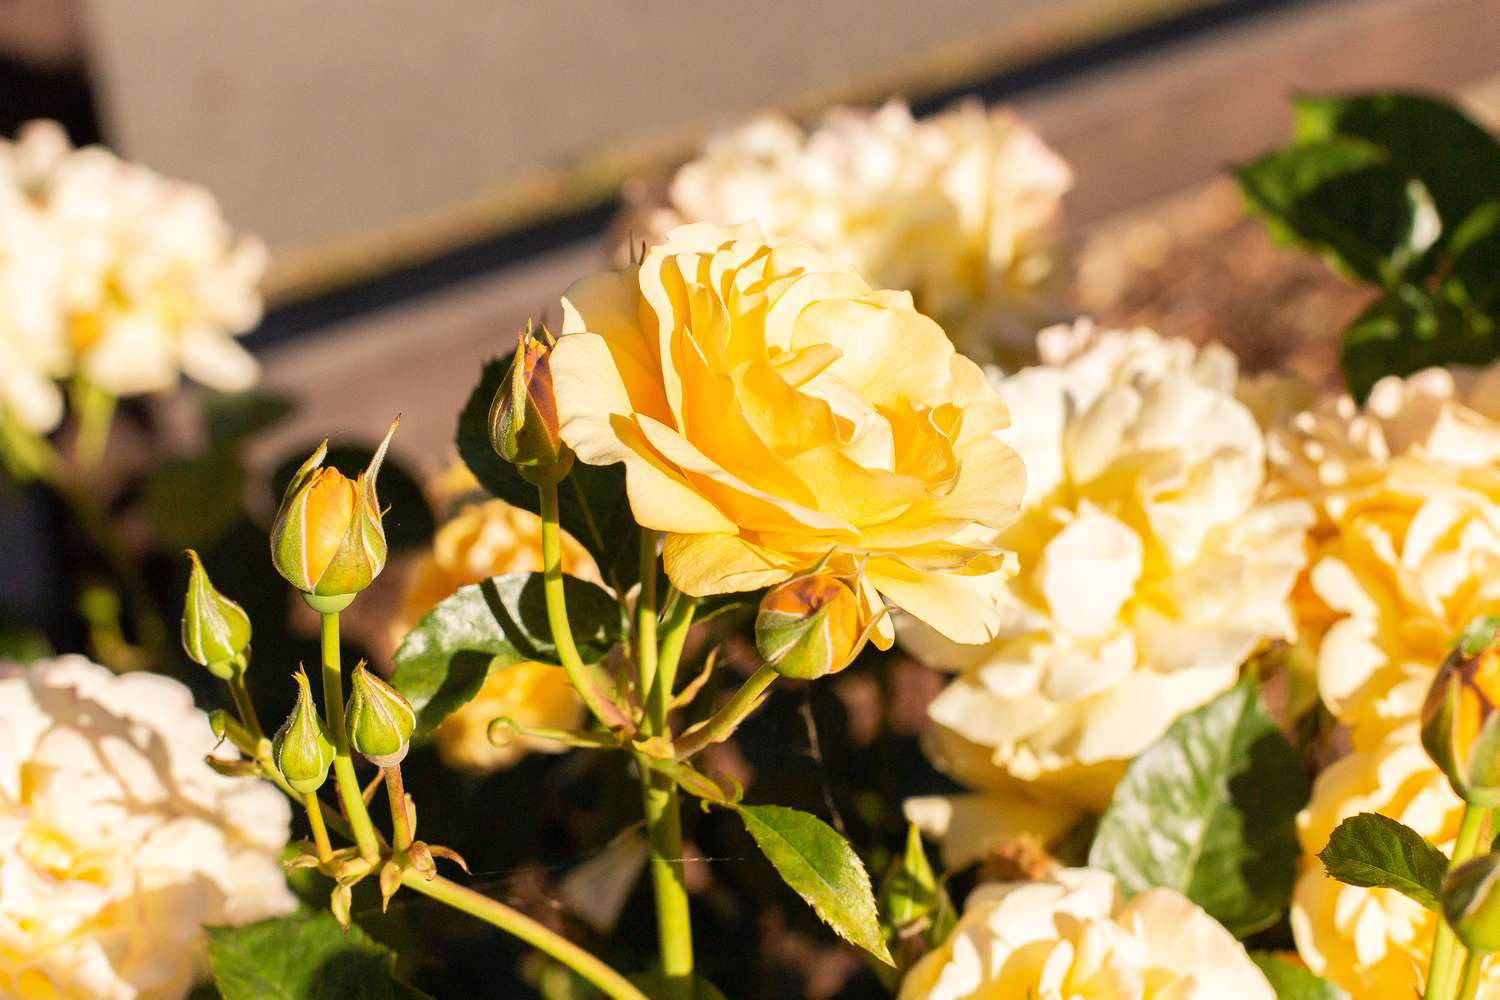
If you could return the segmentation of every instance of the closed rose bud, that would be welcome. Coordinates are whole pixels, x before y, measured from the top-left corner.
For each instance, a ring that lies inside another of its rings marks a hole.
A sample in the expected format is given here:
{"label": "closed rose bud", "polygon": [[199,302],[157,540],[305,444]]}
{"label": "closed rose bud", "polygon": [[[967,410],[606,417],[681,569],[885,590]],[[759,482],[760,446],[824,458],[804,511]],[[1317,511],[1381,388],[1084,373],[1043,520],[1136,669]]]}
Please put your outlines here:
{"label": "closed rose bud", "polygon": [[572,451],[561,439],[551,371],[550,357],[556,341],[544,327],[538,336],[530,326],[518,336],[518,343],[506,381],[497,390],[489,415],[489,427],[492,446],[501,457],[515,465],[523,478],[535,485],[544,486],[558,483],[569,473],[574,459]]}
{"label": "closed rose bud", "polygon": [[1496,890],[1500,879],[1500,855],[1489,854],[1468,860],[1452,868],[1443,880],[1441,893],[1444,916],[1464,945],[1472,951],[1485,953],[1500,950],[1500,893]]}
{"label": "closed rose bud", "polygon": [[853,660],[870,632],[858,593],[840,578],[829,573],[816,573],[787,581],[772,588],[762,600],[755,625],[756,646],[765,661],[783,676],[800,679],[813,679],[840,671]]}
{"label": "closed rose bud", "polygon": [[351,693],[345,713],[346,728],[351,746],[379,767],[392,767],[406,757],[416,720],[414,711],[406,698],[361,663],[353,672]]}
{"label": "closed rose bud", "polygon": [[388,551],[375,482],[400,418],[395,420],[365,470],[352,482],[335,468],[321,466],[328,450],[325,440],[290,480],[271,532],[272,558],[278,572],[292,585],[309,597],[309,602],[319,611],[341,610],[352,596],[367,587],[384,567]]}
{"label": "closed rose bud", "polygon": [[1475,622],[1442,664],[1424,702],[1421,713],[1421,735],[1424,748],[1448,778],[1455,791],[1468,802],[1482,806],[1500,805],[1500,711],[1500,645],[1494,636],[1500,620],[1491,618]]}
{"label": "closed rose bud", "polygon": [[222,679],[229,679],[233,671],[233,663],[247,647],[251,638],[251,624],[248,615],[238,604],[219,593],[212,584],[196,552],[190,549],[185,552],[192,563],[181,624],[181,643],[188,657]]}
{"label": "closed rose bud", "polygon": [[291,713],[272,739],[273,761],[292,789],[305,794],[315,792],[324,782],[335,755],[335,751],[315,706],[309,682],[301,668],[294,675],[299,689],[296,703]]}

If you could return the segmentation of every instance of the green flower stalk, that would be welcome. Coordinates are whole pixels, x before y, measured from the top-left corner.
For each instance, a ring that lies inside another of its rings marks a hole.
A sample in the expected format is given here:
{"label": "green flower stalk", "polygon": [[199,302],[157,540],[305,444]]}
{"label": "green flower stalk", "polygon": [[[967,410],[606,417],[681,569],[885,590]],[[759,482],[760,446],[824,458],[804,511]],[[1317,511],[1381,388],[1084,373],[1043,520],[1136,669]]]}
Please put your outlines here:
{"label": "green flower stalk", "polygon": [[305,795],[314,793],[324,784],[335,755],[335,750],[315,705],[309,682],[304,671],[300,667],[294,676],[298,686],[297,700],[292,712],[275,735],[272,742],[272,759],[290,787]]}
{"label": "green flower stalk", "polygon": [[181,638],[183,649],[191,660],[207,668],[217,677],[227,681],[233,677],[236,663],[249,645],[252,631],[250,619],[240,605],[218,592],[210,580],[196,552],[188,548],[186,554],[192,564],[181,624]]}
{"label": "green flower stalk", "polygon": [[389,553],[375,484],[391,439],[400,421],[395,419],[367,467],[353,482],[333,467],[321,467],[327,453],[326,439],[297,471],[286,490],[271,532],[271,556],[278,572],[307,598],[309,604],[321,612],[341,610],[382,571]]}
{"label": "green flower stalk", "polygon": [[523,478],[537,486],[555,485],[568,475],[574,460],[573,452],[561,438],[549,358],[557,341],[543,326],[539,334],[529,325],[518,336],[517,347],[507,379],[498,389],[489,414],[489,428],[492,447],[501,457],[515,465]]}
{"label": "green flower stalk", "polygon": [[350,745],[379,768],[391,768],[399,764],[407,755],[416,720],[413,708],[401,694],[372,672],[362,662],[356,666],[351,678],[351,694],[345,711],[345,725]]}

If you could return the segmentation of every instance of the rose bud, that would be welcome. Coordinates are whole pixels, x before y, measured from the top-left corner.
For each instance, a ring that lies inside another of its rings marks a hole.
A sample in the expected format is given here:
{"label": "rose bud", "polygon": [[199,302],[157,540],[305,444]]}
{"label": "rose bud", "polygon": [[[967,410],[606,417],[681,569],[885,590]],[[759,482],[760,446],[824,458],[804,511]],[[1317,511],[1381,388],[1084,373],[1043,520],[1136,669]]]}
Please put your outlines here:
{"label": "rose bud", "polygon": [[497,391],[489,413],[489,429],[492,446],[501,457],[515,465],[523,478],[537,486],[553,485],[566,477],[574,461],[573,451],[560,438],[557,407],[553,386],[550,359],[557,340],[543,327],[539,335],[529,326],[520,335],[507,378]]}
{"label": "rose bud", "polygon": [[1424,702],[1421,713],[1421,735],[1424,748],[1448,778],[1455,791],[1469,803],[1486,807],[1500,804],[1500,714],[1495,710],[1500,703],[1500,645],[1494,637],[1500,619],[1487,618],[1472,624],[1442,664]]}
{"label": "rose bud", "polygon": [[345,712],[346,728],[351,746],[376,765],[383,768],[398,765],[407,754],[416,719],[414,711],[407,699],[361,663],[353,671],[351,693]]}
{"label": "rose bud", "polygon": [[853,660],[874,628],[874,621],[867,621],[860,597],[851,586],[833,574],[819,572],[790,580],[771,588],[762,600],[755,624],[756,647],[768,665],[784,676],[799,679],[813,679],[842,670]]}
{"label": "rose bud", "polygon": [[1500,874],[1500,855],[1488,854],[1463,862],[1449,871],[1442,883],[1441,896],[1444,915],[1460,940],[1471,951],[1484,953],[1500,950],[1500,894],[1496,890]]}
{"label": "rose bud", "polygon": [[333,467],[321,467],[327,452],[326,439],[293,477],[286,490],[271,533],[272,558],[278,572],[308,598],[308,603],[321,612],[341,610],[383,570],[388,551],[376,489],[376,479],[399,421],[397,417],[366,468],[353,482]]}
{"label": "rose bud", "polygon": [[234,661],[240,658],[251,639],[251,621],[240,605],[224,596],[214,588],[196,552],[188,548],[186,554],[190,560],[191,568],[181,625],[181,640],[183,648],[190,659],[207,668],[217,677],[227,680],[232,676]]}
{"label": "rose bud", "polygon": [[335,755],[335,751],[315,706],[309,682],[304,671],[300,667],[294,676],[299,688],[296,703],[291,713],[274,736],[272,743],[273,760],[287,782],[295,790],[305,794],[315,792],[322,786]]}

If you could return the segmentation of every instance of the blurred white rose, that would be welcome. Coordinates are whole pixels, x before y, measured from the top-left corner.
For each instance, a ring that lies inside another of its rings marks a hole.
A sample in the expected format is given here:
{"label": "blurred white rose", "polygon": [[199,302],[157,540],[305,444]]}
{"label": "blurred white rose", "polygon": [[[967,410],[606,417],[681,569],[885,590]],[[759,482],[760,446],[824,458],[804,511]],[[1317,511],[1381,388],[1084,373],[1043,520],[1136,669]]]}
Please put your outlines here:
{"label": "blurred white rose", "polygon": [[1263,435],[1250,411],[1234,397],[1236,362],[1222,347],[1202,348],[1147,331],[1101,331],[1086,323],[1044,331],[1038,340],[1044,364],[995,381],[1014,423],[998,435],[1019,452],[1029,473],[1022,517],[1000,537],[1001,546],[1019,552],[1021,571],[1010,587],[1000,637],[984,646],[958,646],[909,621],[900,630],[904,646],[929,664],[959,673],[931,705],[930,753],[940,767],[997,802],[989,807],[961,799],[943,808],[917,799],[907,812],[930,832],[944,837],[944,857],[952,865],[977,858],[1014,823],[988,828],[981,815],[1049,815],[1048,828],[1105,805],[1126,763],[1162,735],[1173,720],[1232,686],[1243,662],[1263,641],[1295,635],[1289,597],[1304,560],[1304,538],[1313,514],[1302,500],[1263,501],[1265,463]]}
{"label": "blurred white rose", "polygon": [[919,310],[935,318],[963,352],[982,359],[1000,349],[1028,355],[1033,331],[1053,317],[1061,270],[1061,197],[1072,187],[1072,170],[1009,110],[990,111],[972,100],[918,121],[903,102],[893,101],[875,111],[837,107],[810,134],[778,115],[765,115],[708,142],[701,157],[680,168],[660,203],[637,192],[619,229],[626,240],[654,242],[683,221],[727,225],[755,220],[766,234],[804,241],[853,265],[877,286],[911,290]]}
{"label": "blurred white rose", "polygon": [[[0,285],[27,284],[31,294],[20,306],[6,298],[0,313],[0,358],[17,336],[12,328],[23,326],[33,347],[29,371],[49,379],[79,374],[107,392],[125,396],[175,387],[181,372],[217,390],[238,391],[253,385],[259,373],[255,361],[233,338],[255,326],[263,311],[258,285],[266,264],[265,248],[257,239],[236,235],[224,220],[212,195],[201,187],[168,179],[143,166],[126,162],[101,147],[74,149],[55,122],[33,122],[11,143],[0,141]],[[35,430],[56,422],[58,407],[16,400],[26,389],[19,379],[0,376],[4,402]],[[14,260],[28,269],[20,279],[4,276]],[[43,266],[47,280],[37,280]]]}
{"label": "blurred white rose", "polygon": [[1141,1000],[1170,997],[1174,1000],[1275,1000],[1274,990],[1231,934],[1193,903],[1173,890],[1151,889],[1125,903],[1111,875],[1090,869],[1063,869],[1042,881],[985,885],[972,893],[959,922],[944,944],[917,963],[901,985],[900,1000],[987,1000],[991,998],[1051,1000]]}
{"label": "blurred white rose", "polygon": [[265,783],[219,776],[203,760],[217,744],[204,713],[194,707],[189,690],[171,679],[143,673],[118,676],[79,657],[62,657],[28,667],[0,662],[0,995],[26,1000],[67,997],[85,1000],[175,1000],[185,995],[203,968],[204,925],[236,925],[291,911],[296,904],[285,883],[278,857],[289,835],[290,808],[280,793]]}

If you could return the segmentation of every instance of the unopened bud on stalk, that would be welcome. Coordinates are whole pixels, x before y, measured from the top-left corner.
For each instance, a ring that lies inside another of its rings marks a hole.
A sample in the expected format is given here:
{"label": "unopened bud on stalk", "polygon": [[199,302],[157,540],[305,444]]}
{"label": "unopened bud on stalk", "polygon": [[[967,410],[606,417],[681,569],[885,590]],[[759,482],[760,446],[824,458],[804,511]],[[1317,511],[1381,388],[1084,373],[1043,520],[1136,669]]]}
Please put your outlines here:
{"label": "unopened bud on stalk", "polygon": [[184,650],[191,660],[207,668],[217,677],[227,680],[232,676],[234,662],[248,646],[251,638],[251,625],[249,617],[240,605],[221,594],[213,586],[196,552],[190,548],[185,552],[190,560],[191,568],[181,625],[181,640]]}
{"label": "unopened bud on stalk", "polygon": [[1440,667],[1421,710],[1421,736],[1424,747],[1449,780],[1455,791],[1470,804],[1487,807],[1500,805],[1500,673],[1500,643],[1495,642],[1500,619],[1486,618],[1472,624]]}
{"label": "unopened bud on stalk", "polygon": [[833,574],[819,572],[789,580],[770,589],[763,598],[755,624],[756,647],[768,665],[784,676],[799,679],[813,679],[842,670],[853,660],[874,628],[874,621],[867,622],[860,597],[848,583]]}
{"label": "unopened bud on stalk", "polygon": [[1500,855],[1489,854],[1468,860],[1452,868],[1443,880],[1441,894],[1444,915],[1458,937],[1470,951],[1485,953],[1500,950],[1500,884]]}
{"label": "unopened bud on stalk", "polygon": [[347,732],[351,746],[379,767],[392,767],[401,762],[407,754],[416,719],[414,711],[406,698],[372,672],[361,662],[353,672],[351,692],[345,715]]}
{"label": "unopened bud on stalk", "polygon": [[400,421],[396,418],[365,470],[352,482],[334,467],[321,467],[328,450],[326,439],[296,472],[286,490],[271,533],[272,558],[278,572],[307,597],[317,611],[340,611],[358,592],[366,588],[383,569],[388,551],[375,484],[391,439]]}
{"label": "unopened bud on stalk", "polygon": [[273,739],[273,760],[287,782],[295,790],[304,794],[316,792],[325,781],[335,755],[335,751],[315,706],[310,685],[304,671],[300,667],[294,676],[299,687],[296,705]]}
{"label": "unopened bud on stalk", "polygon": [[528,323],[528,328],[518,335],[518,343],[507,378],[497,391],[489,413],[489,427],[492,446],[501,457],[515,465],[523,478],[537,486],[553,485],[566,477],[574,461],[573,452],[560,438],[559,422],[550,366],[550,355],[557,341],[544,326],[538,334]]}

